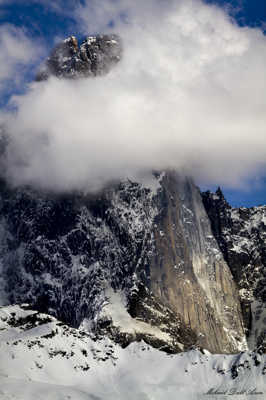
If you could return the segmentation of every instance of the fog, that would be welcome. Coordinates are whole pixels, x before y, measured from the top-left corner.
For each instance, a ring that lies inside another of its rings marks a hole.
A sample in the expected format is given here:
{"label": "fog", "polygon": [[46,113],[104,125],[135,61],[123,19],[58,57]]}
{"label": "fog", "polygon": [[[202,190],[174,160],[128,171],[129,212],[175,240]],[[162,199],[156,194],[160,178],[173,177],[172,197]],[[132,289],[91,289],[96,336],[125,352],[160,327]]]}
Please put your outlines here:
{"label": "fog", "polygon": [[175,168],[201,181],[236,187],[244,186],[247,180],[265,170],[266,154],[266,81],[265,76],[266,54],[266,38],[260,30],[237,26],[223,10],[203,3],[198,0],[162,1],[158,0],[134,1],[89,1],[75,10],[75,18],[82,32],[93,33],[117,32],[123,40],[124,53],[121,61],[107,76],[75,80],[51,78],[45,82],[31,84],[26,94],[12,98],[12,105],[16,107],[16,112],[0,115],[11,137],[6,157],[5,175],[14,185],[29,184],[57,191],[80,189],[88,191],[98,190],[111,181],[144,174],[148,171]]}

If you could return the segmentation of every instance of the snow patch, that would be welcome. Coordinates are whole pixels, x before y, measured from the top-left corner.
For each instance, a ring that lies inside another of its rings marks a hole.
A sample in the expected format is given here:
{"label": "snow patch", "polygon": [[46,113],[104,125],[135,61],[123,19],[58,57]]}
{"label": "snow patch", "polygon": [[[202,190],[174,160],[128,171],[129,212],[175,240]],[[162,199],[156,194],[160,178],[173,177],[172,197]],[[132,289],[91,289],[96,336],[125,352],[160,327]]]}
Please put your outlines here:
{"label": "snow patch", "polygon": [[166,333],[162,331],[158,328],[150,325],[142,321],[132,318],[127,311],[126,306],[126,300],[124,295],[121,291],[117,292],[110,288],[106,291],[106,295],[108,299],[108,304],[105,305],[98,318],[110,318],[114,326],[119,328],[121,332],[132,334],[141,333],[153,336],[157,338],[167,342],[171,342],[171,337]]}

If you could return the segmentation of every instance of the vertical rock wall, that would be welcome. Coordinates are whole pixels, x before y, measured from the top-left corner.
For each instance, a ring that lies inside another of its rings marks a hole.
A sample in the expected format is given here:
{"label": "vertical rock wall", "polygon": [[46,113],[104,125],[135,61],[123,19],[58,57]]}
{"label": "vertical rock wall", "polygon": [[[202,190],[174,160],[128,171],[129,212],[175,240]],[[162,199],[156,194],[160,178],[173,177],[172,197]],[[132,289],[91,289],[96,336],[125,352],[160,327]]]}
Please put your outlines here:
{"label": "vertical rock wall", "polygon": [[245,339],[241,311],[237,289],[230,270],[224,259],[211,230],[210,222],[203,206],[200,193],[191,180],[182,178],[177,173],[171,172],[165,175],[162,181],[162,190],[158,198],[160,212],[155,221],[154,232],[156,252],[151,262],[150,269],[150,287],[153,293],[172,309],[183,316],[185,323],[198,333],[199,344],[214,352],[233,352],[245,348]]}

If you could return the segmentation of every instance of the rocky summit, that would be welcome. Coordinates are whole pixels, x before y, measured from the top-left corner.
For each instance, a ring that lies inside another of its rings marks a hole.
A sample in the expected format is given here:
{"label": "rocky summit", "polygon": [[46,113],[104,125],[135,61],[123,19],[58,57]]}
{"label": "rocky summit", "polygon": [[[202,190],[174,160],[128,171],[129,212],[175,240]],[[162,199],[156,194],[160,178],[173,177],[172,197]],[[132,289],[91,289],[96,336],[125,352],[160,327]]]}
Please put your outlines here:
{"label": "rocky summit", "polygon": [[119,62],[122,56],[122,43],[120,37],[113,34],[111,35],[103,35],[89,36],[79,45],[75,36],[71,36],[60,43],[53,49],[49,57],[36,76],[36,80],[39,81],[45,80],[50,76],[55,76],[61,78],[73,78],[90,77],[107,74],[113,66]]}

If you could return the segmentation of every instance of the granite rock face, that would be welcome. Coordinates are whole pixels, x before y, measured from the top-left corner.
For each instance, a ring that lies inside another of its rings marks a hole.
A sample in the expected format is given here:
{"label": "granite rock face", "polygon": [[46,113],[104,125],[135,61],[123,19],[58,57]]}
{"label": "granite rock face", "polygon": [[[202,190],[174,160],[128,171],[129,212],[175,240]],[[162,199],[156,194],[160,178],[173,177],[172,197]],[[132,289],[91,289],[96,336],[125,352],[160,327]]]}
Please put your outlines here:
{"label": "granite rock face", "polygon": [[167,173],[164,178],[160,200],[164,206],[160,206],[161,212],[155,221],[156,229],[154,233],[156,245],[156,250],[151,262],[151,290],[161,299],[184,318],[185,323],[198,333],[198,343],[203,347],[210,349],[214,352],[233,352],[238,348],[245,347],[242,318],[237,291],[232,275],[212,233],[209,220],[202,203],[200,192],[195,186],[192,180],[182,177],[175,173]]}
{"label": "granite rock face", "polygon": [[206,192],[202,194],[203,202],[208,215],[210,219],[213,233],[216,238],[224,257],[230,268],[239,291],[245,327],[249,345],[252,348],[260,346],[266,351],[266,206],[261,206],[249,208],[233,208],[228,204],[223,195],[222,191],[219,188],[216,193]]}
{"label": "granite rock face", "polygon": [[135,340],[143,340],[172,354],[196,345],[217,353],[230,353],[245,349],[245,338],[238,294],[232,275],[212,233],[210,223],[202,203],[200,192],[190,179],[182,177],[174,172],[151,175],[149,182],[143,183],[128,181],[114,185],[97,195],[86,195],[78,193],[61,196],[38,192],[28,188],[10,189],[3,181],[0,189],[1,245],[0,253],[2,284],[1,296],[3,304],[28,303],[33,307],[56,317],[73,327],[80,326],[101,336],[107,334],[117,342],[124,346]]}

